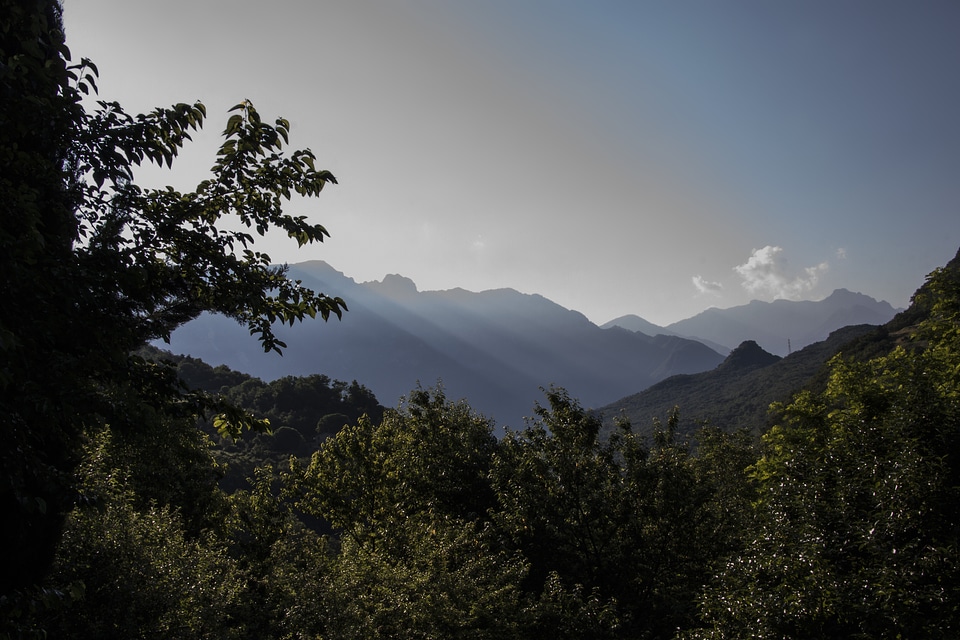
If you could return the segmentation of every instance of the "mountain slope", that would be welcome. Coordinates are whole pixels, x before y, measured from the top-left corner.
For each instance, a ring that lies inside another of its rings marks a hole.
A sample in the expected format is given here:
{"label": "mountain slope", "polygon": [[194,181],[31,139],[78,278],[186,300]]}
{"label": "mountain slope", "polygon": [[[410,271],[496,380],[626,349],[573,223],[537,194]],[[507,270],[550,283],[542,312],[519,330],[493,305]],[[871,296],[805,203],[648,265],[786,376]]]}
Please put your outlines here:
{"label": "mountain slope", "polygon": [[637,431],[649,431],[654,417],[664,421],[675,406],[680,408],[680,431],[687,433],[693,432],[703,420],[726,430],[746,428],[758,433],[767,427],[767,409],[772,402],[786,399],[813,378],[827,360],[855,339],[873,333],[878,328],[870,325],[854,325],[835,331],[826,340],[810,345],[783,358],[766,352],[753,341],[743,342],[716,369],[696,374],[675,376],[664,380],[639,393],[623,398],[600,409],[606,428],[612,430],[615,417],[622,415],[629,419]]}
{"label": "mountain slope", "polygon": [[392,274],[381,282],[357,283],[321,261],[291,265],[289,274],[311,288],[344,297],[350,309],[341,322],[310,322],[280,329],[277,335],[289,345],[282,358],[262,352],[246,331],[227,318],[206,315],[174,331],[169,349],[270,380],[286,375],[324,374],[336,379],[359,380],[389,406],[418,385],[431,386],[441,380],[450,398],[467,398],[472,407],[503,423],[519,427],[522,416],[531,414],[535,402],[543,397],[539,387],[562,386],[586,406],[600,406],[677,373],[691,373],[714,368],[724,357],[698,342],[673,336],[652,336],[620,329],[600,329],[581,314],[564,308],[542,297],[505,289],[474,293],[462,290],[419,292],[411,280]]}
{"label": "mountain slope", "polygon": [[614,319],[600,326],[605,329],[617,326],[631,331],[643,333],[647,335],[654,336],[660,334],[672,335],[669,330],[650,322],[639,316],[633,314],[629,314]]}
{"label": "mountain slope", "polygon": [[682,336],[671,330],[654,324],[636,315],[631,314],[616,318],[600,326],[605,329],[616,327],[624,328],[630,331],[643,333],[650,336],[657,336],[661,335],[670,336],[683,337],[695,340],[707,346],[718,353],[726,355],[732,350],[730,348],[699,336]]}
{"label": "mountain slope", "polygon": [[[760,354],[758,345],[744,342],[716,369],[698,374],[674,376],[633,395],[623,398],[600,409],[607,430],[613,429],[614,418],[621,414],[630,419],[635,428],[648,431],[654,417],[664,420],[675,405],[680,407],[681,429],[689,434],[705,419],[726,430],[745,428],[758,432],[768,427],[767,409],[771,402],[788,400],[792,394],[802,389],[822,390],[827,383],[829,370],[823,365],[839,352],[843,357],[863,361],[889,353],[896,346],[910,346],[912,334],[917,324],[929,316],[932,296],[925,282],[914,295],[911,305],[880,326],[852,325],[832,332],[826,340],[814,343],[781,359],[771,354]],[[886,312],[887,303],[878,303],[862,295],[840,290],[833,293],[834,314],[821,326],[848,318]],[[943,268],[955,287],[960,288],[960,250]],[[780,306],[782,310],[809,310],[809,305],[794,303]],[[710,317],[711,313],[705,312],[696,318]],[[743,306],[736,311],[745,316]],[[766,303],[752,303],[759,308]],[[806,335],[814,335],[817,328]]]}

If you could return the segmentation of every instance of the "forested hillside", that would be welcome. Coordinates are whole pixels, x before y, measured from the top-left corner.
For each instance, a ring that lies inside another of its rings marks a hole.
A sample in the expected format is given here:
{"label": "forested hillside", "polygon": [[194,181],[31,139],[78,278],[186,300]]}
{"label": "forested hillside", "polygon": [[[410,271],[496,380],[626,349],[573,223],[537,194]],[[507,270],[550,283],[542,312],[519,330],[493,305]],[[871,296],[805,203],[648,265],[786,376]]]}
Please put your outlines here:
{"label": "forested hillside", "polygon": [[[266,124],[247,101],[230,114],[211,178],[189,193],[140,189],[131,169],[144,160],[170,165],[205,115],[203,105],[178,105],[137,117],[107,103],[88,113],[81,96],[95,91],[96,67],[70,61],[54,3],[0,1],[6,21],[0,33],[0,249],[5,303],[0,309],[0,413],[5,437],[0,456],[0,517],[5,555],[0,584],[0,638],[166,638],[947,638],[960,636],[960,255],[930,275],[907,312],[877,337],[860,339],[856,359],[843,350],[809,388],[775,406],[775,423],[761,437],[712,425],[685,438],[676,413],[647,427],[622,422],[605,438],[601,423],[563,389],[550,387],[528,423],[497,438],[493,421],[437,388],[413,388],[397,406],[382,410],[363,386],[319,377],[263,383],[183,358],[178,369],[142,349],[205,310],[240,320],[268,352],[292,348],[273,332],[273,324],[344,315],[347,301],[305,288],[252,249],[255,236],[216,225],[224,215],[261,234],[277,227],[301,244],[323,239],[326,230],[282,210],[293,193],[314,196],[334,180],[307,151],[285,152],[289,123]],[[304,455],[255,469],[246,485],[226,492],[214,446],[242,442],[294,441],[328,433],[343,415],[346,423]]]}
{"label": "forested hillside", "polygon": [[385,411],[370,390],[355,381],[348,383],[317,374],[303,377],[288,376],[267,382],[222,366],[212,367],[200,360],[167,352],[151,347],[144,347],[139,353],[148,360],[172,366],[187,388],[210,393],[267,421],[270,430],[260,433],[252,433],[237,439],[219,434],[210,420],[203,421],[200,426],[214,444],[212,454],[221,467],[220,487],[228,492],[247,487],[247,478],[253,477],[256,468],[270,464],[281,467],[286,465],[291,456],[307,459],[320,443],[337,432],[345,425],[355,423],[364,416],[379,423]]}
{"label": "forested hillside", "polygon": [[842,350],[846,353],[854,348],[851,344],[854,339],[877,332],[877,327],[866,325],[852,325],[836,331],[824,341],[812,344],[783,358],[765,352],[754,341],[745,342],[736,349],[717,368],[703,373],[673,376],[639,393],[628,396],[595,411],[603,419],[606,432],[612,430],[617,419],[624,417],[637,425],[648,425],[654,418],[665,420],[675,407],[683,407],[678,428],[684,435],[691,435],[700,424],[708,423],[722,426],[726,430],[745,429],[756,435],[764,432],[770,425],[769,404],[785,399],[808,384],[824,367],[828,360]]}

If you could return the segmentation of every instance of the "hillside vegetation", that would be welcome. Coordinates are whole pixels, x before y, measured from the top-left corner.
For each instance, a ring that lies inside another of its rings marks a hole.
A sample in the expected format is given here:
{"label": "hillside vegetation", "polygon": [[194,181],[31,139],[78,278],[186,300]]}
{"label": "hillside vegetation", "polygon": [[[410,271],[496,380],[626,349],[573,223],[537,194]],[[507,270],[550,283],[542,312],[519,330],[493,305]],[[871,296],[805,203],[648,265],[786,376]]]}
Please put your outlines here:
{"label": "hillside vegetation", "polygon": [[[398,407],[352,420],[317,446],[312,455],[255,470],[247,487],[227,493],[216,485],[220,467],[208,437],[190,426],[99,436],[84,449],[83,492],[97,501],[76,507],[70,516],[49,589],[82,589],[65,614],[41,615],[33,620],[56,635],[73,636],[95,627],[103,638],[176,627],[181,637],[516,637],[679,638],[766,637],[947,637],[960,630],[955,608],[960,524],[958,436],[960,279],[954,263],[935,273],[915,297],[906,330],[852,331],[861,359],[835,355],[826,367],[826,385],[813,385],[777,408],[775,424],[761,436],[701,427],[688,442],[677,414],[635,428],[623,421],[605,437],[601,423],[561,389],[551,389],[527,426],[497,439],[492,423],[463,402],[450,402],[441,389],[415,389]],[[182,358],[181,371],[227,395],[256,387],[278,423],[303,424],[278,412],[291,379],[274,386]],[[726,365],[755,373],[785,363],[748,344]],[[320,379],[315,384],[345,402],[352,386]],[[171,589],[208,596],[170,599]]]}
{"label": "hillside vegetation", "polygon": [[289,376],[266,382],[223,366],[212,367],[200,360],[186,356],[179,356],[151,347],[146,347],[138,352],[151,361],[174,367],[178,376],[188,388],[213,394],[258,416],[269,424],[269,430],[261,433],[252,433],[237,439],[219,434],[209,419],[199,425],[215,445],[211,450],[221,469],[220,487],[229,492],[247,487],[247,478],[255,476],[255,468],[270,465],[285,467],[291,456],[307,459],[322,441],[335,434],[345,425],[355,423],[363,416],[379,422],[385,410],[369,390],[355,381],[349,383],[333,380],[323,374],[300,377]]}
{"label": "hillside vegetation", "polygon": [[827,340],[810,345],[783,358],[765,352],[754,342],[745,342],[736,349],[716,369],[696,374],[673,376],[642,391],[595,410],[603,419],[605,432],[613,431],[616,420],[624,418],[637,425],[650,425],[654,419],[666,420],[676,406],[682,408],[677,429],[688,436],[703,424],[719,425],[726,430],[745,429],[757,436],[770,426],[771,417],[768,410],[771,403],[785,399],[809,383],[831,357],[842,351],[846,353],[853,349],[852,340],[877,332],[877,327],[857,324],[833,332]]}

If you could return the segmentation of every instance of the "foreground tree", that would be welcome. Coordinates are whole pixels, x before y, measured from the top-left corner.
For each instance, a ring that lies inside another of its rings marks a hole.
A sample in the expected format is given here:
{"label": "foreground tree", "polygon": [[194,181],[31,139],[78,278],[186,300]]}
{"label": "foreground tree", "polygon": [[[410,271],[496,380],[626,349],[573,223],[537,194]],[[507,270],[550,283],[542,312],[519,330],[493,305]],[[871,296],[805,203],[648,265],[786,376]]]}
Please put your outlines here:
{"label": "foreground tree", "polygon": [[547,592],[554,582],[603,604],[606,613],[581,619],[575,637],[671,637],[676,629],[688,626],[695,617],[697,598],[715,562],[738,544],[736,523],[742,520],[742,470],[734,461],[750,456],[749,440],[710,430],[701,441],[699,458],[692,455],[690,445],[674,437],[679,415],[676,411],[666,425],[654,424],[655,440],[649,444],[625,422],[608,442],[598,439],[601,421],[588,413],[562,389],[548,390],[548,406],[537,407],[536,416],[521,433],[507,433],[496,454],[491,478],[499,501],[493,518],[510,546],[520,551],[532,566],[524,586],[532,593]]}
{"label": "foreground tree", "polygon": [[431,512],[441,517],[456,517],[469,520],[485,519],[487,510],[493,505],[493,496],[487,478],[496,444],[492,422],[475,412],[464,402],[448,402],[442,389],[429,390],[417,389],[397,409],[387,410],[379,425],[364,417],[357,424],[344,426],[338,433],[321,444],[304,473],[299,505],[305,512],[328,521],[342,536],[358,540],[379,540],[383,544],[391,544],[392,528],[415,514]]}
{"label": "foreground tree", "polygon": [[519,586],[527,567],[521,558],[502,549],[485,514],[494,502],[487,478],[496,441],[490,421],[472,411],[465,402],[448,402],[442,390],[417,389],[396,409],[387,411],[378,425],[365,417],[322,443],[297,485],[300,510],[329,522],[336,529],[337,551],[328,579],[323,583],[324,638],[447,638],[516,638],[523,626],[524,601]]}
{"label": "foreground tree", "polygon": [[707,628],[694,635],[706,638],[770,637],[839,638],[943,638],[960,634],[960,616],[956,607],[960,594],[960,390],[960,263],[933,273],[914,301],[930,313],[914,330],[914,339],[885,356],[861,363],[835,358],[828,387],[822,394],[803,393],[781,409],[785,420],[763,437],[762,456],[752,469],[760,490],[753,536],[744,552],[732,556],[703,601]]}
{"label": "foreground tree", "polygon": [[[280,351],[285,345],[272,333],[271,324],[343,314],[344,301],[302,287],[253,248],[255,236],[279,228],[301,245],[325,239],[325,228],[284,212],[282,207],[293,195],[316,196],[334,176],[315,167],[311,151],[284,152],[290,124],[281,118],[269,126],[248,101],[234,107],[210,177],[190,192],[142,189],[134,183],[134,169],[144,162],[169,165],[207,116],[203,104],[180,104],[131,117],[116,103],[101,102],[90,112],[82,98],[96,90],[96,67],[87,60],[73,65],[62,31],[59,5],[51,0],[0,0],[0,182],[0,355],[0,413],[5,439],[0,458],[0,545],[15,550],[0,578],[0,593],[10,611],[20,611],[49,568],[65,516],[78,498],[73,473],[79,461],[82,438],[107,426],[114,430],[137,429],[133,407],[149,406],[174,416],[223,411],[217,424],[226,432],[265,425],[202,394],[185,394],[170,371],[129,354],[205,311],[222,312],[247,325],[267,350]],[[226,217],[239,221],[241,230],[229,230],[221,223]]]}

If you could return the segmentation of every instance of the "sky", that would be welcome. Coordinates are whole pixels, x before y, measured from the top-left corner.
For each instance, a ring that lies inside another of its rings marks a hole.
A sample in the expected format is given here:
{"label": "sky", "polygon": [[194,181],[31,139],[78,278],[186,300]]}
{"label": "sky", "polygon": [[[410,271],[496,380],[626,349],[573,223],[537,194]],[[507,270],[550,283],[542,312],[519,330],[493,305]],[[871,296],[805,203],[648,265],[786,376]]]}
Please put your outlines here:
{"label": "sky", "polygon": [[230,106],[249,98],[264,119],[288,118],[293,148],[310,148],[338,180],[317,198],[293,203],[288,211],[324,225],[332,235],[325,243],[300,249],[288,238],[269,236],[259,246],[277,263],[322,259],[360,283],[397,273],[413,279],[421,290],[510,288],[544,296],[599,323],[631,313],[663,326],[713,307],[727,308],[756,299],[821,299],[841,287],[904,307],[929,272],[953,258],[960,246],[960,8],[957,2],[679,0],[675,1],[459,0],[164,0],[64,0],[67,41],[74,58],[90,57],[100,69],[100,99],[120,102],[130,114],[198,99],[208,107],[207,125],[169,171],[142,169],[136,178],[144,184],[189,189],[208,176]]}

